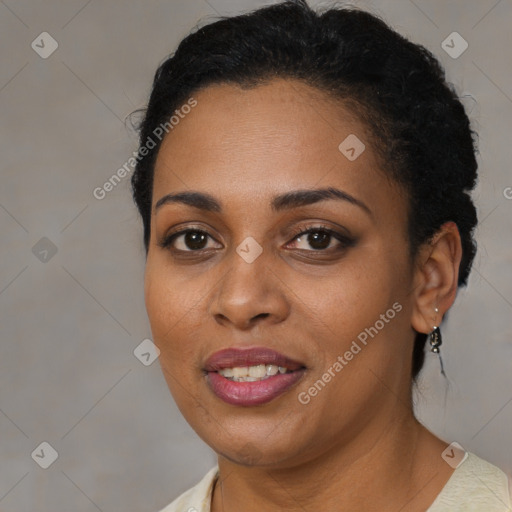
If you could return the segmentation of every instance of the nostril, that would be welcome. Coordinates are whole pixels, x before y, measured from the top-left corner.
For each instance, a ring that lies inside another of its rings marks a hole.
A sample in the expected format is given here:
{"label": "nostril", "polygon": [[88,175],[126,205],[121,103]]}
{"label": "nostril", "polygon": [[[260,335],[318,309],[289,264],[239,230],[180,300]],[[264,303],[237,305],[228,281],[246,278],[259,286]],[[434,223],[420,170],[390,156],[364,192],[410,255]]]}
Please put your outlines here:
{"label": "nostril", "polygon": [[270,313],[262,313],[257,315],[253,318],[255,319],[260,318],[265,318],[270,315],[268,314]]}

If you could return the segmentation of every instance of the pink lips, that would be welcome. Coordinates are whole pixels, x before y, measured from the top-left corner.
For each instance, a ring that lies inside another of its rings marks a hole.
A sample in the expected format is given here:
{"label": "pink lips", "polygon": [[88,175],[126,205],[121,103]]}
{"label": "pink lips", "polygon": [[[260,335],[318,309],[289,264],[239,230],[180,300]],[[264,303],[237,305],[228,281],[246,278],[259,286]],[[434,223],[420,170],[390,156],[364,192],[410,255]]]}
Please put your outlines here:
{"label": "pink lips", "polygon": [[[231,348],[214,353],[207,361],[204,368],[207,373],[207,381],[214,394],[228,404],[241,406],[250,406],[266,404],[286,391],[298,381],[305,372],[304,365],[270,349],[257,347],[256,348],[242,349]],[[292,373],[277,374],[261,381],[249,382],[236,382],[228,379],[219,374],[218,370],[225,368],[254,366],[262,364],[286,367]]]}

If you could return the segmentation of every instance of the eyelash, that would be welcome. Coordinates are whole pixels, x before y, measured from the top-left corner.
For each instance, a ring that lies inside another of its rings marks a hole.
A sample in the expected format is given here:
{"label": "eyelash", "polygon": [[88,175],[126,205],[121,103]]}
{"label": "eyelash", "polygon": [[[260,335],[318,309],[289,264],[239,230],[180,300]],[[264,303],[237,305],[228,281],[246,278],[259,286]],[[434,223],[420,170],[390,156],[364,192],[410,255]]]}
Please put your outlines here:
{"label": "eyelash", "polygon": [[[311,233],[324,233],[336,239],[339,243],[338,247],[322,249],[297,249],[300,251],[319,253],[326,253],[334,251],[339,251],[351,247],[355,244],[355,240],[346,235],[344,235],[323,225],[318,225],[307,228],[299,226],[292,234],[291,242],[300,237],[309,235]],[[180,236],[185,235],[188,233],[194,233],[204,235],[208,237],[213,238],[209,233],[201,229],[191,228],[187,228],[187,229],[168,235],[161,240],[158,245],[164,249],[170,249],[171,244]],[[182,253],[200,253],[208,249],[188,250],[174,249],[175,252]]]}

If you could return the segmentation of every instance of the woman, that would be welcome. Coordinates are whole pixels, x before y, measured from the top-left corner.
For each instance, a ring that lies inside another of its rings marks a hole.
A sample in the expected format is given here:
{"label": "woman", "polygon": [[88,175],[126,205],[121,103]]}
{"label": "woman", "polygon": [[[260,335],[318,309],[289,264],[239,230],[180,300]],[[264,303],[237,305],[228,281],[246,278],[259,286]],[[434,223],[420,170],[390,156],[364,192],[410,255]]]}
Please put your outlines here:
{"label": "woman", "polygon": [[365,511],[511,511],[507,476],[499,468],[436,437],[414,417],[410,390],[423,365],[425,344],[439,353],[441,320],[454,302],[458,286],[466,284],[476,249],[472,234],[478,219],[469,194],[476,182],[475,148],[468,118],[434,57],[422,47],[408,42],[376,17],[356,9],[334,9],[316,14],[303,0],[283,3],[207,25],[185,39],[174,54],[159,67],[141,129],[138,164],[132,180],[134,197],[142,217],[146,250],[145,298],[152,331],[167,383],[183,415],[198,434],[218,455],[218,463],[199,484],[166,507],[164,511],[358,510]]}

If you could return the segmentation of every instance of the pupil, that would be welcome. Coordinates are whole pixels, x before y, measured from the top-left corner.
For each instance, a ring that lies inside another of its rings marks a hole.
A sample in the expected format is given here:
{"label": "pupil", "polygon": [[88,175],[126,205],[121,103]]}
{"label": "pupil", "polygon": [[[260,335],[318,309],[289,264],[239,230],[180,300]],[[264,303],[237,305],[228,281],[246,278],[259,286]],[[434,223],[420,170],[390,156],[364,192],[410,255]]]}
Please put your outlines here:
{"label": "pupil", "polygon": [[206,239],[206,235],[202,233],[196,232],[190,232],[185,234],[185,243],[189,249],[199,249],[203,248],[204,243]]}

